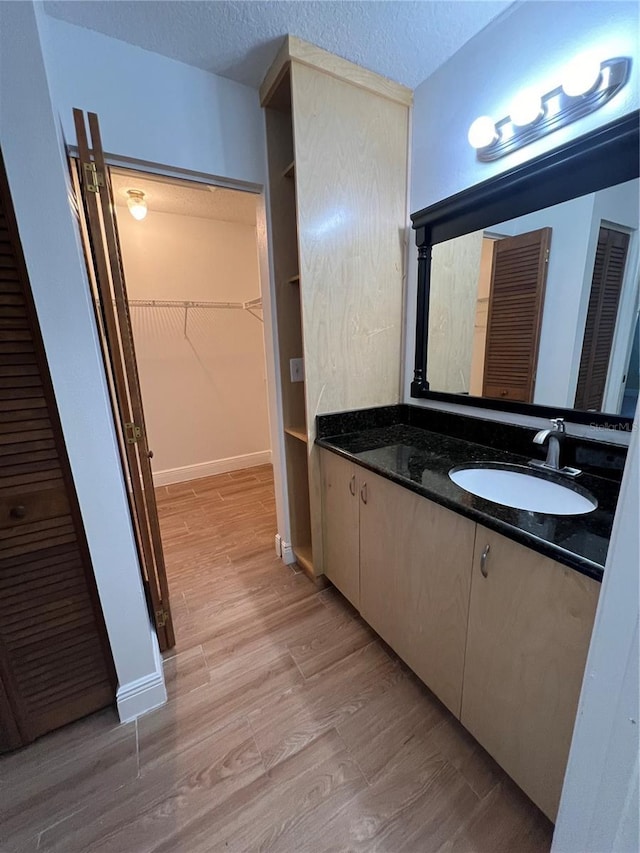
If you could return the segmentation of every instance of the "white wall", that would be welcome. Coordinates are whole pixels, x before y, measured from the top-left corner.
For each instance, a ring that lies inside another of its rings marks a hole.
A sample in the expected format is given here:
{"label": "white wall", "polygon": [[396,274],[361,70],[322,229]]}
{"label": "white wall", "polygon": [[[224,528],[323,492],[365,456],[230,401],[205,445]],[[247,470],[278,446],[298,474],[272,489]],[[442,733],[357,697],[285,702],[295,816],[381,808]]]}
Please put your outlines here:
{"label": "white wall", "polygon": [[[269,427],[267,409],[263,324],[246,310],[189,309],[186,338],[184,332],[184,311],[179,308],[132,307],[132,320],[149,440],[154,453],[153,468],[157,483],[175,482],[269,460]],[[126,208],[118,208],[118,222],[129,298],[133,300],[175,300],[243,302],[260,296],[256,228],[249,225],[152,211],[142,222],[135,221]]]}
{"label": "white wall", "polygon": [[[632,438],[614,525],[585,673],[552,848],[555,853],[636,853],[640,849],[638,767],[640,748],[640,711],[638,677],[639,641],[639,583],[640,545],[638,529],[640,486],[639,430],[635,429]],[[635,424],[640,421],[640,410],[636,410]]]}
{"label": "white wall", "polygon": [[[639,53],[638,5],[634,2],[541,2],[530,0],[513,6],[467,43],[446,63],[415,90],[411,152],[410,207],[415,211],[495,175],[632,111],[640,106],[640,86],[635,62],[630,82],[615,98],[598,111],[492,164],[479,163],[467,140],[468,127],[477,116],[487,113],[499,118],[508,113],[511,100],[522,89],[535,83],[546,90],[557,85],[559,72],[569,59],[596,46],[604,58],[619,56],[637,57]],[[405,371],[405,400],[418,405],[435,405],[429,401],[413,401],[410,396],[415,343],[416,253],[411,233],[408,269]],[[485,416],[484,410],[476,410],[476,414]]]}
{"label": "white wall", "polygon": [[125,718],[159,704],[166,697],[155,637],[151,634],[108,395],[84,264],[68,197],[68,172],[52,111],[33,5],[26,3],[1,3],[0,8],[0,138],[14,207],[70,462],[119,683],[119,710]]}
{"label": "white wall", "polygon": [[266,184],[265,139],[263,120],[257,91],[242,85],[95,32],[43,16],[43,49],[54,105],[68,145],[76,142],[71,109],[75,107],[99,113],[104,151],[124,157],[261,185]]}

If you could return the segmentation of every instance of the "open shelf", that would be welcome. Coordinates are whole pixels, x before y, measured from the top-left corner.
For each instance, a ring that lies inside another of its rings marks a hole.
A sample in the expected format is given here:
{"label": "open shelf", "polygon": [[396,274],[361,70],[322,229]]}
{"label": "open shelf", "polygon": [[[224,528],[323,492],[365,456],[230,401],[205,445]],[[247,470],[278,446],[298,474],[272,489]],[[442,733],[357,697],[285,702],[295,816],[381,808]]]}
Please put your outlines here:
{"label": "open shelf", "polygon": [[294,545],[293,550],[296,560],[303,570],[313,575],[313,562],[311,545]]}
{"label": "open shelf", "polygon": [[282,177],[289,178],[293,178],[295,174],[295,161],[291,161],[283,171],[282,173]]}
{"label": "open shelf", "polygon": [[284,430],[287,434],[305,443],[305,445],[308,441],[308,436],[305,427],[285,427]]}
{"label": "open shelf", "polygon": [[300,275],[298,274],[288,279],[288,283],[291,284],[299,284],[300,282]]}

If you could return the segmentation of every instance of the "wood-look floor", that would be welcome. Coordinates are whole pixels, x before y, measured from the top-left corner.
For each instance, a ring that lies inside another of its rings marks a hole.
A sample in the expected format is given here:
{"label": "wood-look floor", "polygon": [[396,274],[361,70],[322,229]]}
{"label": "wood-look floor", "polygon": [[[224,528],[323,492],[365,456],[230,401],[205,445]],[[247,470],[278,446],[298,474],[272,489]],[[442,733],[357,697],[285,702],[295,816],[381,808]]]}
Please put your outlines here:
{"label": "wood-look floor", "polygon": [[274,850],[298,853],[333,851],[380,851],[384,853],[536,853],[550,849],[552,826],[423,685],[396,659],[333,588],[320,590],[303,574],[285,566],[274,555],[275,514],[271,469],[267,466],[157,489],[178,645],[165,659],[169,704],[128,725],[118,725],[114,710],[107,710],[50,735],[23,750],[0,759],[0,851],[76,853],[200,853]]}

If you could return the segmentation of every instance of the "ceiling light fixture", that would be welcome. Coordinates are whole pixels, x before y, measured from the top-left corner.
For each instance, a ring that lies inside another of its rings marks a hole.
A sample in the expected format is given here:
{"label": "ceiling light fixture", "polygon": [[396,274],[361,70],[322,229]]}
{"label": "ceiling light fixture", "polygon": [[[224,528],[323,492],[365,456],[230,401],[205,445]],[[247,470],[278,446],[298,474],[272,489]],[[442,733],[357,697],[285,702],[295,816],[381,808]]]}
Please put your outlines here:
{"label": "ceiling light fixture", "polygon": [[631,59],[624,57],[613,58],[600,62],[592,56],[583,55],[574,59],[564,70],[559,85],[542,96],[532,88],[520,93],[511,106],[509,115],[495,123],[487,116],[481,116],[473,122],[468,131],[468,141],[475,150],[478,161],[487,162],[494,161],[526,145],[599,109],[619,92],[628,81],[631,64]]}
{"label": "ceiling light fixture", "polygon": [[144,192],[136,189],[131,189],[126,191],[128,196],[127,205],[131,214],[136,220],[141,221],[146,217],[148,210]]}

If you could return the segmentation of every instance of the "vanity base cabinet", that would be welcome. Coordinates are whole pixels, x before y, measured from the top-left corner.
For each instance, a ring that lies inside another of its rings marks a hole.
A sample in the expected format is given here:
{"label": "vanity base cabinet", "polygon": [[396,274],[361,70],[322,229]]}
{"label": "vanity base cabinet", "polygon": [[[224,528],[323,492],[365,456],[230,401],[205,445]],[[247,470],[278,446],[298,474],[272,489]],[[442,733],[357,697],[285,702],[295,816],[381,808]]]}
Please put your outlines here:
{"label": "vanity base cabinet", "polygon": [[569,750],[600,586],[596,581],[478,525],[476,538],[467,641],[461,722],[548,817],[555,822]]}
{"label": "vanity base cabinet", "polygon": [[362,616],[459,719],[460,713],[475,523],[375,474],[359,468],[360,486],[360,608]]}
{"label": "vanity base cabinet", "polygon": [[358,609],[360,605],[359,528],[359,499],[358,476],[355,465],[333,453],[321,451],[322,485],[323,538],[325,574],[347,599]]}

